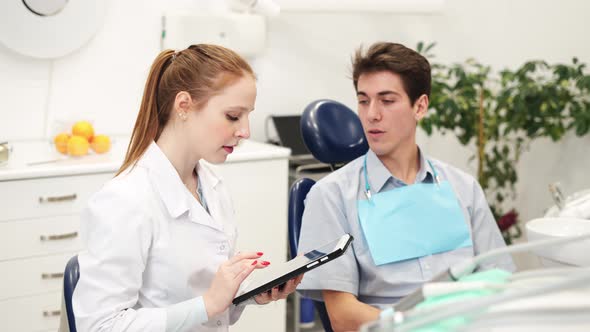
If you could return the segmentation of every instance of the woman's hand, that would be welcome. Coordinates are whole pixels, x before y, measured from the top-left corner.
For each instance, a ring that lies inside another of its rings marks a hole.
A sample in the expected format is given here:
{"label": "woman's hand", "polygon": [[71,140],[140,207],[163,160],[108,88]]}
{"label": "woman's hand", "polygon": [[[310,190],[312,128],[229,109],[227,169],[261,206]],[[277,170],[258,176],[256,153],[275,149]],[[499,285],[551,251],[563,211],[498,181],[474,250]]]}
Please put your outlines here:
{"label": "woman's hand", "polygon": [[304,275],[302,274],[286,282],[282,290],[279,290],[279,287],[275,287],[269,292],[265,292],[260,294],[255,297],[255,301],[259,304],[266,304],[270,302],[275,301],[282,299],[286,299],[289,294],[294,292],[297,286],[301,281]]}
{"label": "woman's hand", "polygon": [[259,252],[243,252],[236,255],[227,261],[221,264],[209,288],[203,297],[208,317],[216,316],[226,310],[231,304],[234,297],[238,290],[240,285],[249,274],[255,269],[264,268],[268,266],[269,262],[257,260],[263,255]]}

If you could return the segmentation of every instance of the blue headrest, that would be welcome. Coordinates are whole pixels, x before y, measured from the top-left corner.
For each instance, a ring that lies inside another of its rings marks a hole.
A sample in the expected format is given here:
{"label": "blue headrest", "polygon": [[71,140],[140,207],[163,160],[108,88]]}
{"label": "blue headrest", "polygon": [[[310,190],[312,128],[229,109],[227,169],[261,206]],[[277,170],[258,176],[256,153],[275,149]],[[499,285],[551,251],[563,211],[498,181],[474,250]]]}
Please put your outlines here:
{"label": "blue headrest", "polygon": [[304,207],[304,202],[307,195],[311,188],[315,184],[314,180],[307,178],[301,178],[296,180],[291,187],[289,195],[288,214],[288,233],[291,257],[294,258],[297,256],[300,231]]}
{"label": "blue headrest", "polygon": [[346,106],[336,101],[325,99],[315,101],[308,105],[303,112],[301,119],[301,130],[303,139],[306,145],[315,158],[324,163],[332,164],[345,163],[365,154],[368,150],[368,144],[360,121],[356,113]]}

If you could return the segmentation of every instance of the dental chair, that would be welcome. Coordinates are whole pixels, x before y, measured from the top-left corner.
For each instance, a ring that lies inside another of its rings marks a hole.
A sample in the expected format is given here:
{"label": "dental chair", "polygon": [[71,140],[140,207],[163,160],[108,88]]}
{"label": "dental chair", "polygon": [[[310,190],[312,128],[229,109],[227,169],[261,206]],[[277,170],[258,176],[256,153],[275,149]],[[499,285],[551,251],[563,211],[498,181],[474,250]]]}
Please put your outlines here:
{"label": "dental chair", "polygon": [[307,106],[302,115],[301,120],[301,132],[304,142],[314,157],[321,162],[331,165],[334,169],[365,154],[368,150],[368,144],[360,120],[355,112],[346,106],[336,101],[325,99],[321,99],[313,102]]}
{"label": "dental chair", "polygon": [[65,268],[63,283],[63,295],[64,305],[61,307],[63,312],[65,306],[65,316],[62,314],[59,332],[77,332],[74,313],[72,305],[72,296],[80,275],[79,270],[78,258],[77,255],[70,258]]}
{"label": "dental chair", "polygon": [[[333,170],[365,154],[369,148],[358,116],[346,106],[336,101],[324,99],[312,102],[305,109],[301,118],[301,133],[306,146],[317,160],[330,165]],[[289,195],[288,218],[289,241],[291,257],[297,256],[297,251],[305,198],[316,181],[306,178],[300,178],[295,181],[291,187]],[[325,331],[333,332],[324,302],[313,300],[313,304],[318,313]]]}

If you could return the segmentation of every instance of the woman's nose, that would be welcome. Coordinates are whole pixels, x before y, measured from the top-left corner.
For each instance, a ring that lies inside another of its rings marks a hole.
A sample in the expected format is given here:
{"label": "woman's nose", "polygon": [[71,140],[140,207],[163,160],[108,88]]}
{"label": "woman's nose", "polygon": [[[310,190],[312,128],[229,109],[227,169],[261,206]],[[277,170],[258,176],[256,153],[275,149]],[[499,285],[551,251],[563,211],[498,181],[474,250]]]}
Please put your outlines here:
{"label": "woman's nose", "polygon": [[250,136],[250,132],[249,123],[246,123],[246,124],[240,127],[236,133],[236,136],[244,139],[248,139]]}

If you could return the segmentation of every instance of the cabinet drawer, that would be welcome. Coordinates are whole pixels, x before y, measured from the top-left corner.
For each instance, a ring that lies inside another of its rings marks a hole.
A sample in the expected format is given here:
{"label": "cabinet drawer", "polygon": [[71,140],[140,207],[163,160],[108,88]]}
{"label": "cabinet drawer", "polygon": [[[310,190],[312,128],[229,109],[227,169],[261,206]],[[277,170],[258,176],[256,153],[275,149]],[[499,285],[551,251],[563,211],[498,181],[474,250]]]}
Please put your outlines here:
{"label": "cabinet drawer", "polygon": [[23,219],[71,214],[78,213],[84,205],[90,195],[99,190],[103,184],[114,176],[110,173],[99,174],[48,178],[0,182],[0,221]]}
{"label": "cabinet drawer", "polygon": [[79,231],[79,215],[71,215],[69,216],[63,216],[5,222],[0,222],[0,262],[4,260],[44,255],[67,252],[79,251],[81,247]]}
{"label": "cabinet drawer", "polygon": [[0,286],[0,300],[18,297],[27,296],[56,291],[61,292],[63,285],[63,273],[68,260],[78,253],[68,253],[64,254],[35,258],[0,262],[0,273],[2,276]]}
{"label": "cabinet drawer", "polygon": [[62,292],[52,292],[40,295],[0,301],[0,319],[2,331],[20,331],[24,332],[41,331],[50,329],[57,330],[59,325]]}

